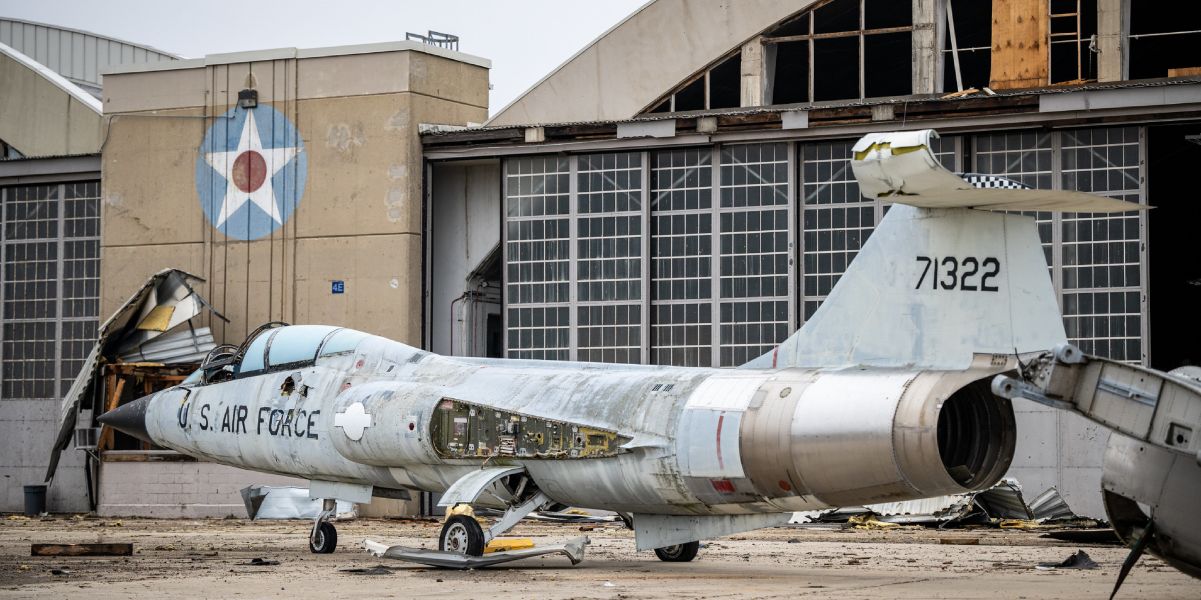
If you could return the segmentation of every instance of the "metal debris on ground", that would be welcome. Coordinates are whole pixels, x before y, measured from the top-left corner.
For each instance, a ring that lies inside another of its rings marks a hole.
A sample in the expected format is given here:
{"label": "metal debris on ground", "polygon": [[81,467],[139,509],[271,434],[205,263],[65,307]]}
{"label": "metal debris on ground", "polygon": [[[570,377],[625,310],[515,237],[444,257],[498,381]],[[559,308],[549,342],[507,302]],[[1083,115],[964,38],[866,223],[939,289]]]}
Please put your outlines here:
{"label": "metal debris on ground", "polygon": [[393,570],[383,565],[377,565],[377,566],[366,568],[349,568],[339,569],[339,572],[360,575],[389,575],[393,574]]}
{"label": "metal debris on ground", "polygon": [[270,560],[259,557],[255,557],[246,563],[247,565],[258,566],[278,566],[280,563],[276,560]]}
{"label": "metal debris on ground", "polygon": [[1029,505],[1035,519],[1041,521],[1078,518],[1068,505],[1055,487],[1051,487],[1036,497]]}
{"label": "metal debris on ground", "polygon": [[1078,550],[1060,563],[1039,563],[1036,568],[1040,570],[1069,569],[1094,569],[1099,567],[1100,565],[1091,559],[1091,557],[1083,550]]}
{"label": "metal debris on ground", "polygon": [[857,529],[866,529],[870,530],[887,529],[895,528],[901,525],[894,523],[877,520],[874,514],[869,513],[867,514],[851,516],[848,520],[848,524]]}
{"label": "metal debris on ground", "polygon": [[391,546],[365,539],[363,546],[368,553],[379,558],[388,558],[423,564],[436,567],[460,569],[474,569],[532,557],[553,554],[564,554],[574,566],[583,560],[585,548],[591,541],[586,536],[573,539],[562,545],[547,546],[492,553],[477,557],[450,552],[400,546]]}

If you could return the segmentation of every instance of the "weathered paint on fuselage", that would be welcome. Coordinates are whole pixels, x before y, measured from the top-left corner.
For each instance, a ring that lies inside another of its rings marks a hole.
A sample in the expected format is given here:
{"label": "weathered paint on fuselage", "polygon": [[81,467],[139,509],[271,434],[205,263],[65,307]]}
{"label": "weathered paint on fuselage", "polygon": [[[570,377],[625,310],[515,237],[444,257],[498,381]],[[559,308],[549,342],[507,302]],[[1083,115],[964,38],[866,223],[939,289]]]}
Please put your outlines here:
{"label": "weathered paint on fuselage", "polygon": [[[520,464],[552,499],[569,505],[656,514],[739,514],[787,511],[930,496],[964,490],[945,472],[938,455],[936,427],[940,405],[959,386],[1005,369],[1004,365],[953,373],[894,370],[757,370],[664,367],[444,357],[371,335],[352,351],[318,359],[315,364],[207,385],[181,386],[157,393],[147,414],[147,430],[156,443],[199,458],[260,471],[391,488],[442,491],[486,459],[442,459],[430,441],[430,420],[440,400],[451,398],[521,414],[614,431],[629,439],[618,455],[604,458],[527,458],[492,456],[488,465]],[[371,420],[357,439],[334,418],[359,402]]]}

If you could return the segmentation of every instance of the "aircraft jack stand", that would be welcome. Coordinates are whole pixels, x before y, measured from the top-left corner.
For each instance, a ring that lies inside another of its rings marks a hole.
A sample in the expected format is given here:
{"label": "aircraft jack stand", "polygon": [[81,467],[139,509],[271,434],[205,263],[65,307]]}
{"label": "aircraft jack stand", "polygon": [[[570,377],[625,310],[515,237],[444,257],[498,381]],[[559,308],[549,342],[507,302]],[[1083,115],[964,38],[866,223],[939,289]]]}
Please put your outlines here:
{"label": "aircraft jack stand", "polygon": [[323,554],[333,553],[337,544],[337,535],[335,527],[328,521],[336,515],[336,499],[323,499],[323,511],[316,518],[310,535],[309,542],[310,551],[314,553]]}

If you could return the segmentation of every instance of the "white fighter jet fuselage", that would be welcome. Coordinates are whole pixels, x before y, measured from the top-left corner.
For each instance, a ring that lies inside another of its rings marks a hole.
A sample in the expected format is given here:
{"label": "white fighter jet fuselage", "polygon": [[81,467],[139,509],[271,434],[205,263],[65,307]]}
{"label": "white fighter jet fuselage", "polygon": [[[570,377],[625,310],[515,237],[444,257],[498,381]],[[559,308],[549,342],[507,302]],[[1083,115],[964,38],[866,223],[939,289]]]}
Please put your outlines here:
{"label": "white fighter jet fuselage", "polygon": [[1006,356],[983,356],[975,368],[959,371],[888,369],[708,369],[444,357],[356,331],[322,326],[294,326],[263,330],[245,349],[236,379],[206,385],[200,377],[146,399],[145,433],[156,444],[211,461],[268,472],[393,489],[443,491],[462,476],[482,466],[522,466],[549,497],[562,504],[627,512],[676,515],[776,513],[935,496],[991,487],[1007,469],[1014,448],[1013,415],[1009,402],[989,394],[989,377],[1013,367]]}

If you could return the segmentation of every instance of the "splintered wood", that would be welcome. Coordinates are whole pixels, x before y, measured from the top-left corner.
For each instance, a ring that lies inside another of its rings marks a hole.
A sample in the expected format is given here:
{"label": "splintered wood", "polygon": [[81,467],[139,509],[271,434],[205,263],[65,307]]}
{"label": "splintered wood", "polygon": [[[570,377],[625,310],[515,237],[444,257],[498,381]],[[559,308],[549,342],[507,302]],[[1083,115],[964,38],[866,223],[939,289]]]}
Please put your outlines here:
{"label": "splintered wood", "polygon": [[133,543],[84,543],[82,544],[31,544],[30,556],[133,556]]}
{"label": "splintered wood", "polygon": [[1047,86],[1049,77],[1048,48],[1048,26],[1049,18],[1047,0],[993,0],[991,70],[990,87],[994,89],[1008,89]]}

